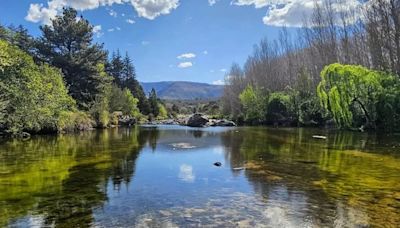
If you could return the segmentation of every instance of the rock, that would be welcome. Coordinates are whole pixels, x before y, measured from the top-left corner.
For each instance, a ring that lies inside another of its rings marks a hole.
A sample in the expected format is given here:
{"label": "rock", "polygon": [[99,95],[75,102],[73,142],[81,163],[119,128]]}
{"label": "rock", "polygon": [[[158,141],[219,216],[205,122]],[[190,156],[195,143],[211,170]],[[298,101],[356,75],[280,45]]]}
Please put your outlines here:
{"label": "rock", "polygon": [[132,117],[127,116],[123,116],[118,119],[118,124],[122,126],[131,126],[135,124],[136,124],[136,119]]}
{"label": "rock", "polygon": [[23,132],[19,134],[21,135],[19,137],[23,140],[29,140],[31,138],[31,134],[27,132]]}
{"label": "rock", "polygon": [[219,167],[223,165],[222,164],[221,162],[215,162],[214,165],[215,166]]}
{"label": "rock", "polygon": [[225,120],[227,119],[223,119],[221,120],[217,120],[212,123],[211,126],[215,126],[226,127],[236,126],[236,125],[233,121]]}
{"label": "rock", "polygon": [[201,114],[197,113],[189,117],[189,119],[187,121],[186,125],[192,127],[204,127],[209,122],[208,118],[207,118]]}
{"label": "rock", "polygon": [[167,217],[169,217],[173,215],[172,213],[166,210],[160,210],[159,212],[162,216]]}

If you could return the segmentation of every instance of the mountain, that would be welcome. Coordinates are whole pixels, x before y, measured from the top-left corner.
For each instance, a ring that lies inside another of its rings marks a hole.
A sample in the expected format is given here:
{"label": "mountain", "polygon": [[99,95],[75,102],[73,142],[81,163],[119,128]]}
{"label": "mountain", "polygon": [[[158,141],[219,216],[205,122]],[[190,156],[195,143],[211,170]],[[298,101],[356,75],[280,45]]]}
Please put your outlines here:
{"label": "mountain", "polygon": [[155,89],[157,94],[161,99],[174,100],[183,100],[206,99],[217,99],[221,97],[223,90],[223,86],[219,85],[214,85],[203,83],[183,81],[165,81],[161,82],[143,82],[141,83],[147,95],[153,87]]}

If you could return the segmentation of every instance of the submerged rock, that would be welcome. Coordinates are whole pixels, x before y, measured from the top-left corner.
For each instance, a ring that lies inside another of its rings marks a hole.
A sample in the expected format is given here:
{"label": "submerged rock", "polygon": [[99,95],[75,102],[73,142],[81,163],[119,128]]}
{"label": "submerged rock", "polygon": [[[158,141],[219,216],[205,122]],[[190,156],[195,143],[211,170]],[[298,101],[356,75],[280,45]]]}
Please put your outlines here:
{"label": "submerged rock", "polygon": [[215,166],[219,167],[223,165],[222,164],[221,162],[215,162],[214,165]]}

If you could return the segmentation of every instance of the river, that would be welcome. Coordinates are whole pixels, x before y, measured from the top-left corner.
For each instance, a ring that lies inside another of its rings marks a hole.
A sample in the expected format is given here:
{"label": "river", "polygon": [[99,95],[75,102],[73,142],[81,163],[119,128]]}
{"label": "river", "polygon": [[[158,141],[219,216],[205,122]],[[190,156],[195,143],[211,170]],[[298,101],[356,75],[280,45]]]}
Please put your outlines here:
{"label": "river", "polygon": [[[319,129],[248,127],[226,128],[190,128],[178,126],[143,126],[130,129],[124,128],[103,130],[55,136],[35,136],[26,141],[16,140],[5,140],[0,143],[0,226],[22,227],[249,227],[400,227],[400,135],[390,135],[383,133],[360,133]],[[322,135],[328,138],[313,138],[313,135]],[[220,162],[222,166],[215,166],[214,162]]]}

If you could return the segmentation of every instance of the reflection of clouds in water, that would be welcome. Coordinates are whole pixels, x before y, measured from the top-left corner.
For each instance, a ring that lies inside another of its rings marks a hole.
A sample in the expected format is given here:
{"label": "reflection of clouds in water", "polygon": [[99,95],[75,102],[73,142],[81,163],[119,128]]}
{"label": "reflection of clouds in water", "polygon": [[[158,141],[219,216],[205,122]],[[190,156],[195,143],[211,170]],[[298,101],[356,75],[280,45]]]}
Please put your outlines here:
{"label": "reflection of clouds in water", "polygon": [[282,186],[278,186],[271,189],[268,196],[267,208],[263,212],[264,217],[267,219],[268,223],[271,227],[286,227],[290,228],[301,227],[313,227],[312,222],[303,208],[307,208],[307,197],[299,192],[297,193],[289,193],[288,189]]}
{"label": "reflection of clouds in water", "polygon": [[269,223],[272,227],[279,227],[292,228],[298,227],[291,219],[288,215],[286,210],[283,208],[276,206],[270,206],[272,207],[268,207],[264,212],[264,216],[268,219]]}
{"label": "reflection of clouds in water", "polygon": [[178,176],[182,181],[192,183],[190,182],[194,182],[195,179],[195,175],[193,173],[193,167],[191,165],[183,164],[180,166],[180,170]]}
{"label": "reflection of clouds in water", "polygon": [[212,148],[212,152],[215,154],[222,155],[224,152],[224,147],[220,146]]}
{"label": "reflection of clouds in water", "polygon": [[357,225],[357,226],[364,227],[368,227],[369,221],[368,215],[362,211],[350,206],[345,207],[342,203],[338,203],[337,206],[337,214],[334,223],[334,227],[353,227]]}

